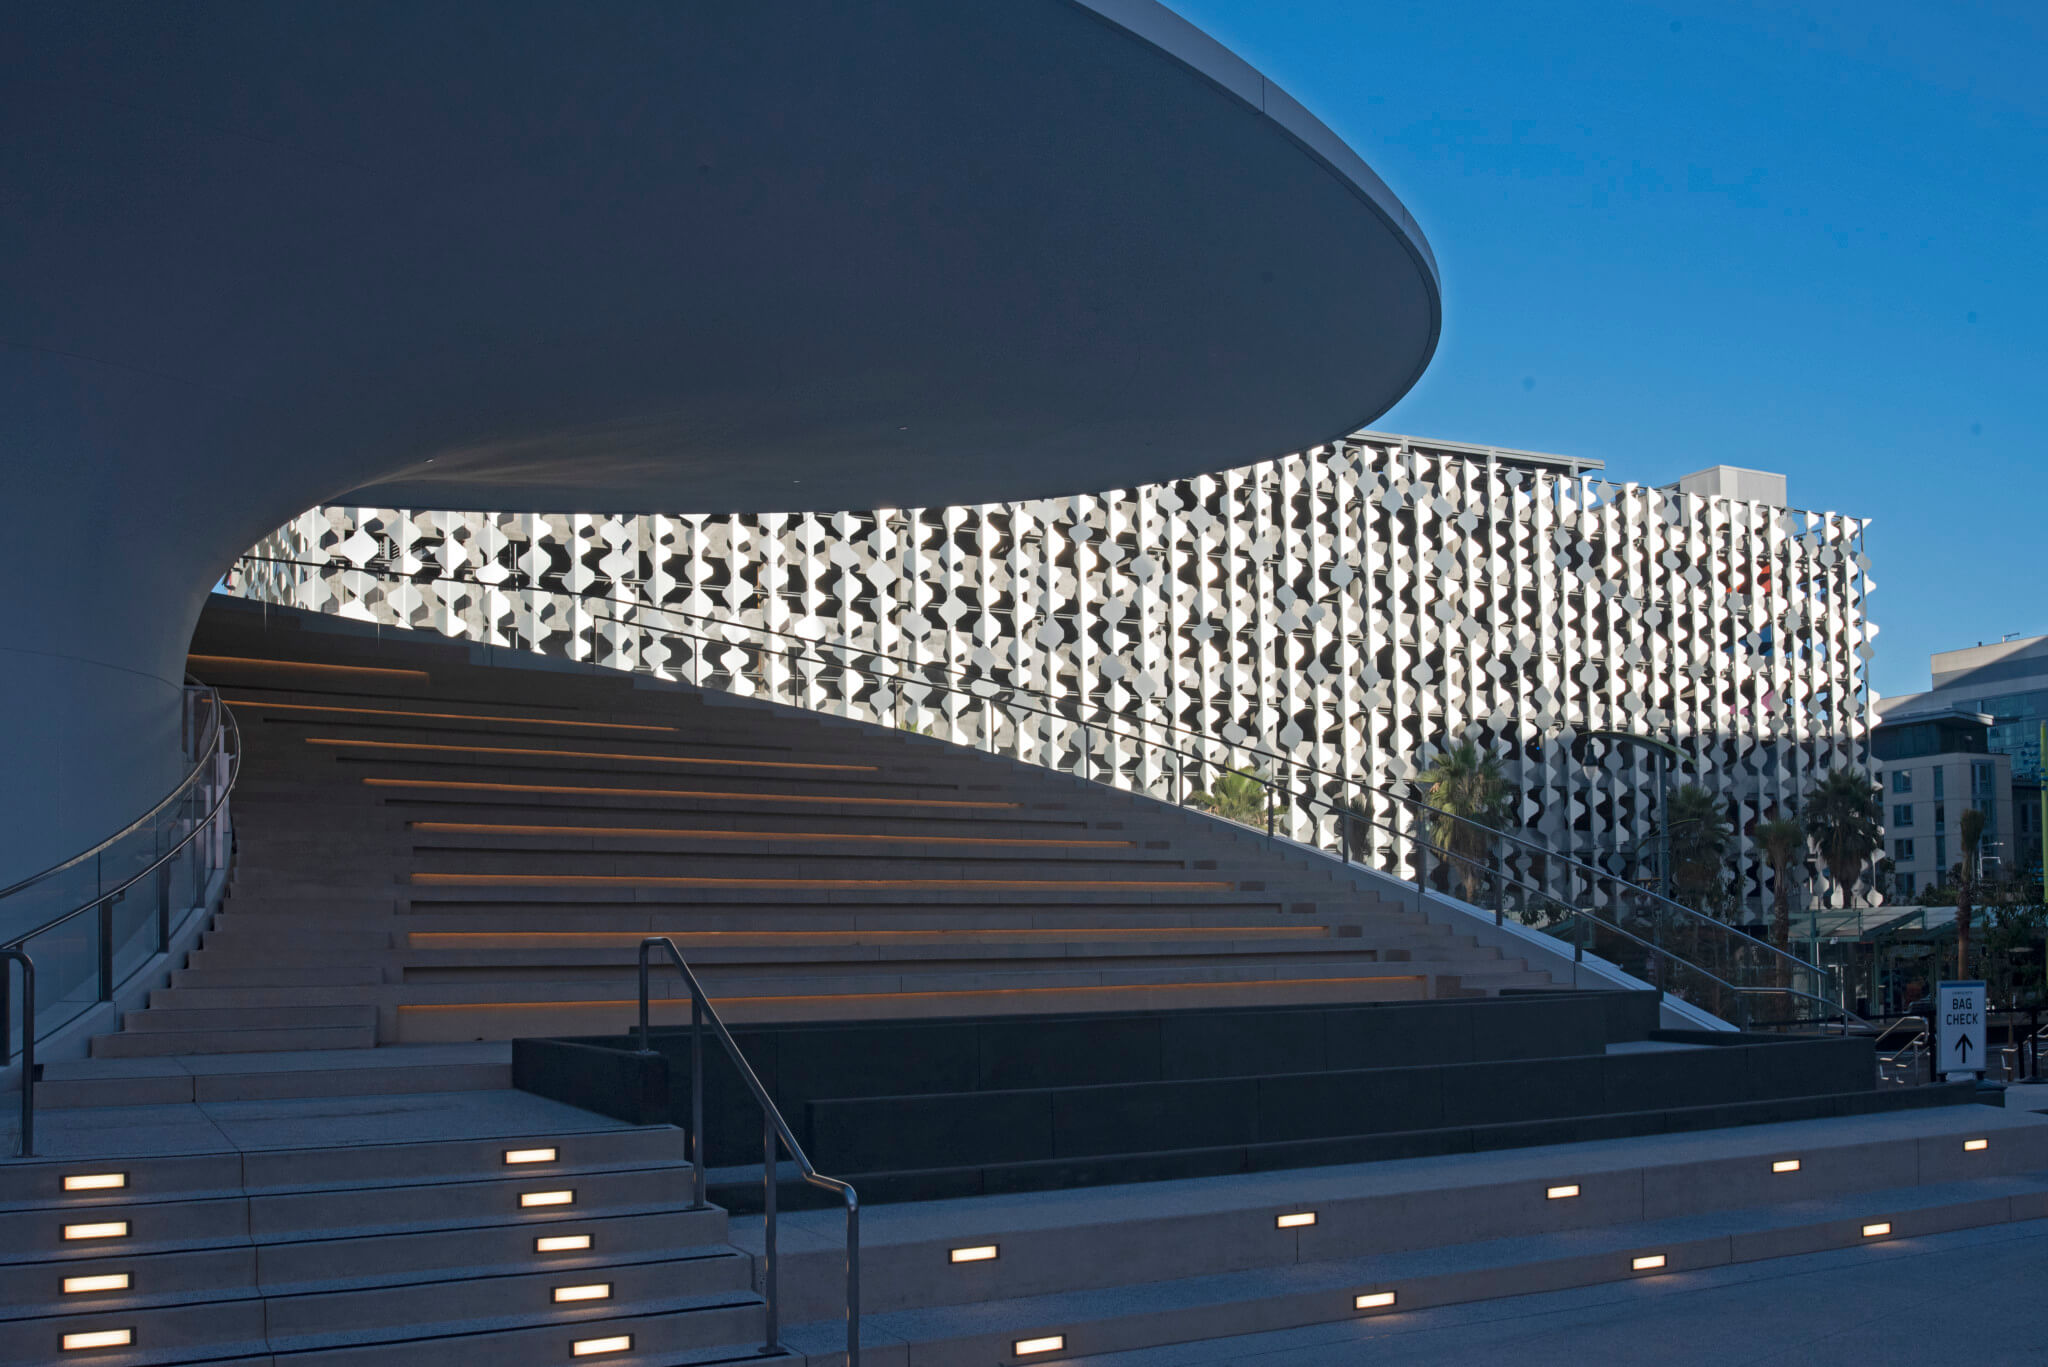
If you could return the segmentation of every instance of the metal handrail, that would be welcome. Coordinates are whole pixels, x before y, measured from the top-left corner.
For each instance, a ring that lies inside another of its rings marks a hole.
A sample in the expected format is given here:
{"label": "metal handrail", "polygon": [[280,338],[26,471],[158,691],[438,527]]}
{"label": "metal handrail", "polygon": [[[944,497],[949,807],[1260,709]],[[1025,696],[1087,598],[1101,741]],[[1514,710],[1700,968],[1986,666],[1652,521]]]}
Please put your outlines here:
{"label": "metal handrail", "polygon": [[[118,840],[142,828],[182,797],[226,756],[229,769],[205,815],[193,820],[189,831],[140,870],[114,886],[98,888],[92,898],[0,944],[0,959],[20,963],[23,972],[21,1115],[21,1157],[34,1157],[35,1016],[34,1011],[35,964],[27,943],[93,910],[100,913],[100,1000],[111,1000],[111,910],[114,902],[143,880],[167,871],[184,850],[203,835],[213,834],[238,779],[242,756],[238,723],[215,689],[207,689],[213,703],[213,725],[203,754],[173,793],[119,833],[84,852],[10,887],[0,898],[34,886],[111,848]],[[159,883],[158,953],[168,951],[167,883]],[[4,1005],[0,1005],[0,1064],[8,1054]],[[0,977],[0,1001],[4,1001],[6,982]]]}
{"label": "metal handrail", "polygon": [[[22,1034],[22,1081],[20,1105],[20,1158],[34,1157],[34,1117],[33,1084],[36,1066],[34,1061],[35,967],[33,960],[26,952],[16,948],[0,948],[0,964],[10,960],[21,965],[23,980],[21,1012]],[[0,967],[0,975],[7,971]]]}
{"label": "metal handrail", "polygon": [[[229,775],[206,814],[193,823],[193,828],[174,845],[138,872],[110,888],[102,889],[90,900],[0,944],[0,950],[11,950],[103,904],[117,899],[129,889],[171,862],[197,837],[208,830],[214,818],[226,804],[238,775],[241,761],[238,726],[228,705],[222,704],[220,710],[225,722],[225,731],[216,735],[216,741],[231,736],[236,743],[226,750],[230,761]],[[109,849],[111,842],[103,842],[86,856],[80,856],[16,886],[10,892],[35,884],[51,873],[76,866],[80,859]],[[180,787],[181,793],[214,758],[217,751],[210,751]],[[161,814],[169,800],[152,809],[152,815]],[[139,821],[125,829],[124,834],[132,833],[142,825]]]}
{"label": "metal handrail", "polygon": [[[1733,984],[1708,969],[1587,910],[1555,898],[1536,885],[1523,880],[1504,869],[1491,870],[1434,841],[1416,837],[1366,814],[1311,792],[1303,795],[1309,803],[1323,805],[1342,821],[1374,826],[1444,860],[1448,868],[1462,863],[1541,898],[1576,920],[1595,924],[1603,933],[1620,936],[1647,952],[1710,981],[1738,998],[1745,995],[1783,994],[1819,1004],[1842,1019],[1844,1034],[1854,1016],[1837,1003],[1793,986],[1749,987]],[[1427,863],[1420,866],[1415,881],[1419,900],[1426,893]],[[1574,942],[1575,959],[1584,959],[1583,941]],[[1348,838],[1342,858],[1349,865]]]}
{"label": "metal handrail", "polygon": [[[929,686],[987,701],[1003,694],[1004,705],[1152,745],[1159,742],[1052,707],[1017,702],[1018,695],[1050,703],[1059,701],[1030,686],[966,674],[940,661],[924,661],[850,643],[824,641],[771,627],[735,622],[727,618],[633,600],[529,586],[528,590],[554,594],[584,603],[599,602],[789,641],[796,647],[788,658],[803,659],[805,650],[828,647],[959,680],[958,684],[923,680]],[[1657,901],[1670,911],[1717,930],[1730,931],[1728,924],[1572,855],[1396,792],[1244,742],[1231,742],[1166,719],[1141,719],[1140,724],[1175,733],[1204,744],[1223,746],[1466,825],[1554,864],[1618,885]],[[393,571],[251,554],[242,555],[241,561],[326,571],[342,570],[414,585],[421,581]],[[1820,967],[1766,941],[1754,941],[1756,947],[1787,961],[1790,966],[1821,974]],[[472,576],[440,575],[436,581],[503,590]],[[720,647],[736,643],[665,626],[670,633]],[[592,620],[642,628],[641,623],[591,612]],[[1102,714],[1101,704],[1087,703],[1092,711]]]}
{"label": "metal handrail", "polygon": [[209,689],[215,703],[208,743],[189,771],[164,798],[125,827],[86,850],[0,890],[1,901],[70,869],[98,855],[153,820],[180,798],[193,783],[199,779],[213,756],[221,724],[221,707],[216,690]]}
{"label": "metal handrail", "polygon": [[693,1209],[705,1209],[707,1177],[703,1114],[704,1078],[702,1038],[707,1021],[745,1084],[763,1110],[764,1260],[763,1286],[766,1309],[766,1354],[780,1353],[778,1313],[777,1199],[779,1145],[787,1151],[806,1183],[841,1195],[847,1216],[846,1305],[846,1367],[860,1367],[859,1257],[859,1204],[854,1186],[817,1172],[710,1001],[699,981],[671,939],[652,935],[640,941],[638,954],[639,984],[639,1053],[652,1055],[650,1018],[650,952],[657,947],[664,949],[690,991],[692,1007],[691,1042],[691,1123],[688,1134],[693,1170]]}
{"label": "metal handrail", "polygon": [[[645,613],[712,624],[720,629],[776,638],[792,644],[787,652],[754,642],[751,648],[795,662],[831,663],[808,652],[827,648],[895,666],[897,673],[885,676],[870,668],[862,671],[898,684],[913,682],[901,672],[907,668],[923,675],[919,685],[990,703],[1000,697],[1006,709],[1028,713],[1172,753],[1183,765],[1179,775],[1184,786],[1184,762],[1192,758],[1198,766],[1214,763],[1206,755],[1194,754],[1102,719],[1100,706],[1076,697],[1068,701],[1086,705],[1093,717],[1040,704],[1059,702],[1038,690],[985,677],[969,677],[939,661],[920,661],[849,643],[822,641],[780,630],[637,601],[530,586],[525,590],[573,599],[579,603],[604,603]],[[1421,800],[1310,765],[1255,745],[1205,734],[1172,721],[1143,719],[1137,724],[1180,735],[1205,746],[1217,746],[1377,796],[1417,814],[1458,823],[1596,884],[1620,890],[1629,898],[1642,899],[1664,914],[1676,914],[1688,924],[1728,937],[1742,934],[1725,923],[1573,856],[1445,810]],[[251,554],[241,556],[241,562],[334,573],[355,573],[396,583],[417,584],[419,580],[389,570]],[[1742,950],[1761,953],[1781,963],[1786,976],[1800,970],[1824,981],[1826,970],[1768,942],[1742,935]],[[591,613],[593,620],[649,631],[658,631],[718,648],[741,643],[672,626]],[[1374,824],[1419,847],[1425,842],[1311,791],[1293,796],[1340,811],[1342,818]],[[440,576],[437,581],[500,591],[506,590],[475,577]],[[1820,1002],[1839,1012],[1843,1006],[1791,987],[1744,990],[1785,993]],[[1653,945],[1657,954],[1721,983],[1709,970]],[[1543,890],[1515,879],[1515,885],[1568,908]],[[696,652],[697,684],[702,687],[701,652]],[[855,667],[843,658],[837,662],[842,671]],[[1593,916],[1602,927],[1619,929]],[[1272,780],[1256,779],[1270,790]],[[1582,909],[1570,908],[1576,916],[1585,915]],[[1020,702],[1019,695],[1039,701]]]}

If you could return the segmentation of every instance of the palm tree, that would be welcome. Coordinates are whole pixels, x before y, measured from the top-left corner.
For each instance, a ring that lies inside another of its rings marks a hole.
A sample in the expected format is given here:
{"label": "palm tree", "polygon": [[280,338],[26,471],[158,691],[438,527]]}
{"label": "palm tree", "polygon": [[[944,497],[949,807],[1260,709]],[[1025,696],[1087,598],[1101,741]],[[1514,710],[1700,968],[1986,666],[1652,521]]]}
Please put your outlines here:
{"label": "palm tree", "polygon": [[1671,793],[1669,800],[1669,829],[1674,891],[1697,909],[1705,910],[1712,894],[1722,887],[1727,848],[1735,832],[1726,817],[1722,798],[1698,783],[1687,783]]}
{"label": "palm tree", "polygon": [[1266,783],[1255,770],[1245,769],[1227,772],[1219,776],[1212,789],[1191,794],[1189,800],[1194,807],[1233,821],[1252,826],[1263,826],[1265,818]]}
{"label": "palm tree", "polygon": [[1882,847],[1883,819],[1880,790],[1864,770],[1839,765],[1825,774],[1806,805],[1806,825],[1836,886],[1842,890],[1844,906],[1853,905],[1855,886],[1867,861]]}
{"label": "palm tree", "polygon": [[1985,814],[1974,806],[1962,811],[1959,823],[1961,854],[1957,887],[1956,918],[1957,942],[1957,975],[1959,979],[1968,979],[1970,975],[1972,898],[1976,888],[1979,849],[1985,829]]}
{"label": "palm tree", "polygon": [[1426,804],[1435,809],[1428,818],[1431,842],[1455,859],[1467,902],[1473,901],[1480,869],[1493,843],[1496,831],[1507,825],[1515,807],[1498,758],[1469,739],[1440,754],[1423,776]]}
{"label": "palm tree", "polygon": [[[1789,951],[1791,871],[1794,861],[1802,857],[1807,846],[1807,831],[1796,814],[1764,821],[1756,825],[1752,834],[1773,873],[1771,940],[1780,951]],[[1782,958],[1777,961],[1781,987],[1789,983],[1789,962]]]}

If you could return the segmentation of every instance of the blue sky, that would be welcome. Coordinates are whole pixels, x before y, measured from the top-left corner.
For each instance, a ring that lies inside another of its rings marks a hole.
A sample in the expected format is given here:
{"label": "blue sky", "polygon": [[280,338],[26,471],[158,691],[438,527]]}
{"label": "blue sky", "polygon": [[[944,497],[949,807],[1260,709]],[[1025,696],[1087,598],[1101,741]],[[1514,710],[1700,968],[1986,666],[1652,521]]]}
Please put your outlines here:
{"label": "blue sky", "polygon": [[1442,343],[1429,373],[1379,428],[1601,458],[1615,477],[1657,484],[1717,462],[1786,472],[1793,504],[1869,516],[1879,640],[1872,681],[1884,695],[1926,687],[1929,651],[2048,630],[2048,56],[2048,4],[1793,4],[1515,3],[1412,4],[1370,0],[1168,0],[1171,5],[1277,81],[1363,154],[1417,216],[1440,261],[1447,313]]}

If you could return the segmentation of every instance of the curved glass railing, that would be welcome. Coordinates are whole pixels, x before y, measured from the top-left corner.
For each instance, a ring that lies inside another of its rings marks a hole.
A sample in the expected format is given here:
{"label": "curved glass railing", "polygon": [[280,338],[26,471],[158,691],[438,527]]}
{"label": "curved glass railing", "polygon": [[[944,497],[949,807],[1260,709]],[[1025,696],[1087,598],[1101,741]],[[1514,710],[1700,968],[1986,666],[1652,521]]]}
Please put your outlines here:
{"label": "curved glass railing", "polygon": [[1725,1020],[1751,1027],[1847,1022],[1839,985],[1828,971],[1745,931],[1538,842],[1442,811],[1418,799],[1297,761],[1247,738],[1208,734],[1169,719],[1112,712],[1077,695],[1055,696],[998,676],[991,668],[918,660],[852,640],[834,640],[704,614],[526,584],[502,570],[494,583],[477,578],[415,577],[381,567],[251,555],[239,562],[243,594],[265,602],[316,607],[339,594],[353,617],[527,649],[568,630],[586,658],[601,648],[612,667],[919,732],[1222,815],[1408,882],[1417,893],[1449,896],[1567,943],[1576,957],[1590,953]]}
{"label": "curved glass railing", "polygon": [[[121,830],[84,851],[0,891],[0,995],[0,1067],[21,1060],[33,1071],[33,1045],[101,1003],[112,1001],[127,982],[168,946],[190,916],[202,908],[213,873],[226,867],[231,851],[228,798],[239,769],[239,736],[233,716],[212,688],[188,682],[183,691],[181,746],[191,768],[164,798]],[[32,1146],[32,1127],[26,1120],[24,1142]],[[33,1089],[23,1087],[25,1110]]]}

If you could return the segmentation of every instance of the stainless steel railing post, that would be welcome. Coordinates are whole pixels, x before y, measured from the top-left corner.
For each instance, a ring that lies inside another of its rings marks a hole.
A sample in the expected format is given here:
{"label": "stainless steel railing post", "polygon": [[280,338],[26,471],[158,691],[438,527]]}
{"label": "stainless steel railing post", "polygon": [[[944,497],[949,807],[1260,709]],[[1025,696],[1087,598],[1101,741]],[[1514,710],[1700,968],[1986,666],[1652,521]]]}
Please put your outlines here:
{"label": "stainless steel railing post", "polygon": [[[31,957],[21,949],[0,949],[0,965],[9,960],[20,964],[22,972],[21,1010],[21,1047],[20,1158],[34,1157],[34,1089],[36,1078],[35,1049],[35,967]],[[0,998],[4,998],[4,983],[0,983]],[[0,1011],[5,1009],[5,1001],[0,999]],[[5,1052],[0,1050],[0,1062],[4,1062]],[[4,966],[0,966],[0,976],[5,974]]]}
{"label": "stainless steel railing post", "polygon": [[704,1005],[700,996],[692,990],[691,1074],[692,1081],[690,1147],[693,1163],[693,1210],[706,1209],[707,1165],[704,1126],[704,1058],[702,1046]]}
{"label": "stainless steel railing post", "polygon": [[762,1108],[764,1252],[761,1280],[767,1335],[763,1353],[779,1353],[779,1272],[777,1254],[778,1163],[780,1148],[787,1147],[804,1182],[840,1194],[847,1210],[847,1367],[860,1367],[860,1299],[858,1196],[852,1185],[816,1172],[782,1117],[773,1100],[744,1057],[672,940],[654,935],[641,940],[641,1039],[644,1048],[649,1039],[647,1020],[651,1009],[647,961],[656,945],[664,949],[689,988],[692,999],[692,1140],[697,1208],[704,1208],[706,1147],[703,1142],[702,1035],[709,1028],[734,1064],[742,1085]]}
{"label": "stainless steel railing post", "polygon": [[771,1355],[779,1352],[777,1288],[778,1272],[777,1247],[777,1135],[772,1111],[764,1107],[763,1120],[764,1166],[763,1170],[764,1252],[763,1286],[766,1311],[766,1342],[762,1351]]}

